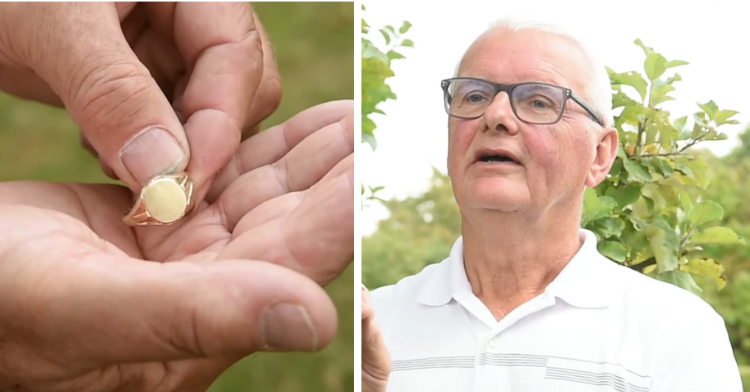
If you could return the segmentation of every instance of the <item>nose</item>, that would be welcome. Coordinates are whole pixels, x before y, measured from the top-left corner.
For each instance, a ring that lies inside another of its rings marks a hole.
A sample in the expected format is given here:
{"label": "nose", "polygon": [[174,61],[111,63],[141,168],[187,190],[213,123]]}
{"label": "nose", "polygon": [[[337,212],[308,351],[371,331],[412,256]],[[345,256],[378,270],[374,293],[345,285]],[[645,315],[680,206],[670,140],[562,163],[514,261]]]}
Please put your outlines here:
{"label": "nose", "polygon": [[506,92],[499,92],[490,104],[486,109],[483,117],[489,130],[503,131],[504,130],[513,135],[517,133],[519,129],[519,122],[513,111],[509,97]]}

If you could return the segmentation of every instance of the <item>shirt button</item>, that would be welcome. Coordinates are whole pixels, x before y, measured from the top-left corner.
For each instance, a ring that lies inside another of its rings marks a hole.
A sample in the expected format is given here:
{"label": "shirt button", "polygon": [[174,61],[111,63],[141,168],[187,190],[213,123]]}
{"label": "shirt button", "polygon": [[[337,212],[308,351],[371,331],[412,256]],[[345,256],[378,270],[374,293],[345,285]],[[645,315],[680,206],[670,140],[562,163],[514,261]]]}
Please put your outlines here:
{"label": "shirt button", "polygon": [[491,339],[489,343],[489,347],[494,348],[498,348],[500,345],[500,338],[501,337],[497,336],[492,339]]}

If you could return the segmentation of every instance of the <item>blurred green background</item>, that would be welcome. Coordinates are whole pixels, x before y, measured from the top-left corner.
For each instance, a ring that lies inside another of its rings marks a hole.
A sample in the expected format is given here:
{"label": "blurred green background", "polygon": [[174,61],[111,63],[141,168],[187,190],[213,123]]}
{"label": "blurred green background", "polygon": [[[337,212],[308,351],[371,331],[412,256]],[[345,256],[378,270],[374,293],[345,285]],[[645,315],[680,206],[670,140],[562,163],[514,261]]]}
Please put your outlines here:
{"label": "blurred green background", "polygon": [[[275,49],[283,86],[283,95],[280,107],[262,126],[266,129],[309,107],[331,100],[354,99],[354,2],[338,3],[253,3]],[[80,146],[78,129],[63,110],[11,97],[0,93],[0,181],[32,179],[38,180],[92,182],[113,182],[101,173],[98,162]],[[211,388],[211,392],[274,391],[285,392],[310,391],[353,391],[353,359],[354,306],[353,270],[350,266],[345,273],[326,288],[333,298],[339,313],[339,331],[335,340],[330,346],[318,353],[259,353],[245,359],[226,372]]]}

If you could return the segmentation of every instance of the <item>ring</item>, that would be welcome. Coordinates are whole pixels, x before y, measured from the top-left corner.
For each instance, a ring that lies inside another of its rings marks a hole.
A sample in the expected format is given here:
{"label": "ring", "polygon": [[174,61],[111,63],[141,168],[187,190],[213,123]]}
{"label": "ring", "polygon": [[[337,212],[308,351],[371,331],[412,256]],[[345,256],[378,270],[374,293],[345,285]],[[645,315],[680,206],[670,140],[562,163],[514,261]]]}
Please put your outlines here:
{"label": "ring", "polygon": [[132,208],[124,215],[123,220],[126,225],[131,226],[166,225],[176,222],[192,210],[192,202],[193,184],[187,174],[157,176],[143,187]]}

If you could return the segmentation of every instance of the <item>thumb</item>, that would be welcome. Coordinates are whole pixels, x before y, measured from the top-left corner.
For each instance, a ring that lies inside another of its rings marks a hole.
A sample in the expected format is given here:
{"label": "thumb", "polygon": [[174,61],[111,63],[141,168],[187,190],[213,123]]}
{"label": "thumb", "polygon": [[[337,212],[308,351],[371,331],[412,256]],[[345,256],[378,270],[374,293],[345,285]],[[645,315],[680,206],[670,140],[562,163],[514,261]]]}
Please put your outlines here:
{"label": "thumb", "polygon": [[363,284],[362,287],[362,355],[363,390],[374,391],[384,389],[380,388],[387,383],[391,367],[390,356],[384,341],[380,330],[374,319],[375,317],[373,307],[369,296],[369,292]]}
{"label": "thumb", "polygon": [[111,364],[176,360],[188,358],[241,358],[255,351],[281,351],[285,350],[314,351],[330,343],[336,331],[337,319],[336,311],[330,299],[321,287],[299,273],[270,263],[247,261],[224,261],[207,264],[172,262],[164,264],[136,261],[119,263],[116,268],[98,258],[82,270],[70,271],[76,285],[66,284],[67,290],[56,293],[54,301],[58,306],[49,307],[44,319],[60,328],[55,330],[56,339],[69,347],[86,348],[75,360],[89,370]]}
{"label": "thumb", "polygon": [[43,53],[34,57],[32,67],[52,88],[62,100],[72,119],[76,122],[103,162],[134,191],[139,191],[142,186],[156,175],[177,173],[184,170],[190,157],[190,148],[182,126],[170,103],[153,78],[131,49],[122,32],[116,8],[112,3],[56,3],[50,5],[51,26],[39,33],[35,50]]}

